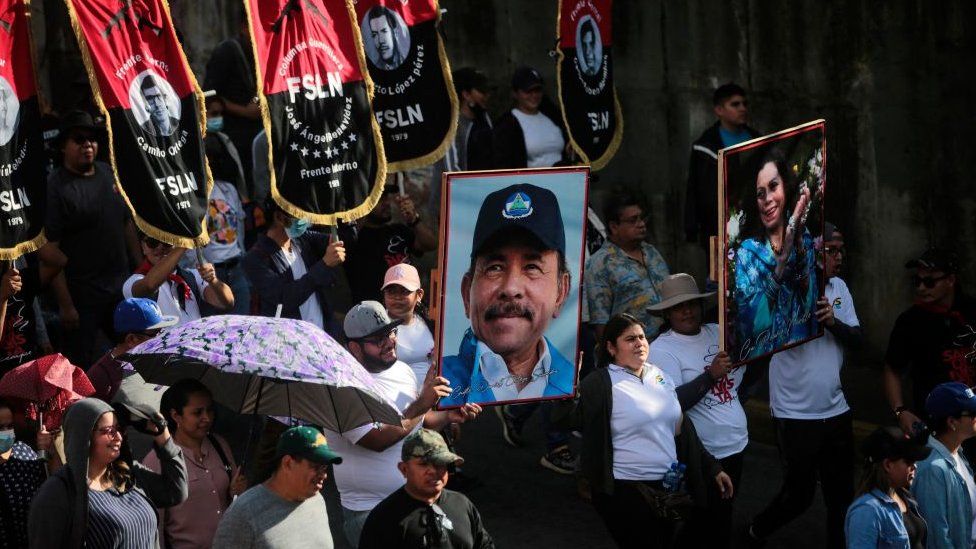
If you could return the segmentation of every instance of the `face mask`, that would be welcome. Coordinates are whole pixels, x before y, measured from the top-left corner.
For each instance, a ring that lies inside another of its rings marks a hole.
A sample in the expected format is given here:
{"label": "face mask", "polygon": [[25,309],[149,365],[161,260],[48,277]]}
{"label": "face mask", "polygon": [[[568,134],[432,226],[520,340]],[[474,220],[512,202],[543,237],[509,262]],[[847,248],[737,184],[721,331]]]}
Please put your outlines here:
{"label": "face mask", "polygon": [[305,233],[311,225],[310,221],[306,219],[295,219],[289,226],[285,228],[285,232],[290,239],[297,239]]}
{"label": "face mask", "polygon": [[15,442],[15,435],[13,429],[9,429],[0,431],[0,453],[5,453],[10,450],[13,446]]}
{"label": "face mask", "polygon": [[207,131],[215,132],[223,129],[223,116],[218,116],[216,117],[212,117],[207,119],[206,124]]}

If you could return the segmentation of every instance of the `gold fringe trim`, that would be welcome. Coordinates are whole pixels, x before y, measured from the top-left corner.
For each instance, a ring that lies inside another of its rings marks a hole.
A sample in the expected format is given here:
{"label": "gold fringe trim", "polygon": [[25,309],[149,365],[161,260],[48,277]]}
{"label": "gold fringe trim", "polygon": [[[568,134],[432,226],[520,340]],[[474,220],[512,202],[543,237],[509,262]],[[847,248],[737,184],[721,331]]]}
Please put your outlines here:
{"label": "gold fringe trim", "polygon": [[[201,224],[201,232],[197,237],[189,238],[172,234],[156,227],[141,217],[134,207],[125,190],[121,184],[116,163],[111,118],[103,100],[90,50],[75,7],[74,2],[85,0],[65,0],[68,10],[72,29],[76,37],[97,107],[106,120],[106,131],[108,139],[110,163],[117,188],[131,212],[138,228],[150,237],[170,244],[177,247],[193,248],[205,246],[209,241],[209,236],[205,229],[205,217]],[[168,7],[164,0],[160,0],[163,4],[171,33],[173,26]],[[186,58],[177,42],[177,47],[181,52],[181,57],[184,64],[184,69],[190,72],[186,64]],[[208,168],[207,173],[208,197],[212,184]]]}
{"label": "gold fringe trim", "polygon": [[[373,134],[377,166],[377,171],[370,193],[363,203],[349,210],[327,214],[318,214],[304,210],[298,206],[284,199],[278,189],[271,143],[271,123],[269,110],[264,92],[264,81],[259,64],[255,63],[257,90],[261,108],[262,119],[269,143],[268,155],[272,198],[283,210],[292,216],[309,219],[313,224],[337,226],[339,222],[350,222],[365,216],[374,208],[381,198],[387,174],[386,158],[379,126],[372,112],[372,102],[374,95],[374,85],[370,77],[366,66],[362,40],[354,8],[351,0],[344,0],[356,48],[356,56],[366,89],[370,112],[369,117]],[[251,29],[251,42],[255,60],[259,58],[253,31],[253,19],[250,0],[245,2],[248,24]]]}
{"label": "gold fringe trim", "polygon": [[559,102],[559,107],[570,143],[574,151],[580,156],[582,163],[590,165],[591,171],[597,171],[605,167],[616,153],[622,141],[624,123],[621,106],[615,86],[612,86],[616,122],[613,136],[607,148],[599,158],[591,160],[573,136],[563,98],[562,87],[562,63],[565,59],[565,55],[559,46],[561,26],[562,8],[563,0],[557,0],[557,9],[556,34],[557,38],[556,47],[557,60],[556,65],[557,94]]}
{"label": "gold fringe trim", "polygon": [[450,121],[447,133],[439,145],[431,152],[419,157],[389,163],[388,167],[389,171],[399,172],[415,168],[424,167],[433,163],[445,156],[456,136],[459,112],[459,99],[456,94],[445,46],[438,30],[441,22],[441,16],[438,0],[432,0],[437,17],[437,22],[433,28],[438,49],[438,58],[451,107]]}

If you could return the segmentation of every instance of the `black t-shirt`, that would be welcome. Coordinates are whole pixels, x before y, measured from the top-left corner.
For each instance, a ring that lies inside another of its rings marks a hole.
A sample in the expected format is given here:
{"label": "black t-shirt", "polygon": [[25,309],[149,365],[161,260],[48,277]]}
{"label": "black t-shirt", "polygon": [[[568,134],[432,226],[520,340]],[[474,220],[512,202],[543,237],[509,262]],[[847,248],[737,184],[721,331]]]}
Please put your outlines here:
{"label": "black t-shirt", "polygon": [[364,525],[359,545],[360,549],[386,549],[390,548],[407,549],[494,549],[494,543],[485,529],[477,510],[467,497],[456,492],[444,490],[436,504],[444,514],[439,513],[431,506],[412,497],[401,487],[377,505],[369,515]]}
{"label": "black t-shirt", "polygon": [[120,193],[116,189],[111,168],[104,163],[96,162],[94,175],[82,176],[70,172],[62,167],[52,173],[48,180],[48,207],[46,219],[46,236],[49,241],[59,242],[61,251],[67,256],[68,262],[64,271],[70,293],[76,306],[80,304],[116,302],[121,300],[121,287],[130,274],[125,236],[125,227],[131,216]]}
{"label": "black t-shirt", "polygon": [[[242,41],[238,36],[226,40],[217,45],[207,63],[204,81],[204,90],[214,89],[220,97],[239,105],[248,105],[256,95],[255,66],[251,45]],[[262,127],[262,122],[258,120],[238,117],[229,113],[224,113],[224,133],[229,136],[237,148],[242,159],[250,160],[252,141]],[[251,167],[245,164],[244,171],[250,174]]]}
{"label": "black t-shirt", "polygon": [[24,363],[38,358],[37,320],[33,306],[35,299],[40,291],[40,281],[37,255],[32,253],[17,260],[15,264],[22,278],[22,290],[8,299],[6,315],[3,320],[4,324],[2,337],[0,337],[0,375]]}
{"label": "black t-shirt", "polygon": [[347,234],[341,235],[347,251],[347,258],[343,265],[350,287],[354,304],[366,300],[374,300],[382,302],[381,288],[384,276],[389,267],[402,263],[410,263],[410,255],[414,250],[414,242],[415,238],[413,230],[402,224],[390,224],[377,227],[360,226],[354,236]]}
{"label": "black t-shirt", "polygon": [[969,386],[976,384],[976,300],[960,293],[947,313],[937,312],[918,305],[913,306],[899,316],[891,333],[885,360],[898,373],[908,372],[913,384],[913,410],[923,414],[925,398],[936,385],[955,380]]}

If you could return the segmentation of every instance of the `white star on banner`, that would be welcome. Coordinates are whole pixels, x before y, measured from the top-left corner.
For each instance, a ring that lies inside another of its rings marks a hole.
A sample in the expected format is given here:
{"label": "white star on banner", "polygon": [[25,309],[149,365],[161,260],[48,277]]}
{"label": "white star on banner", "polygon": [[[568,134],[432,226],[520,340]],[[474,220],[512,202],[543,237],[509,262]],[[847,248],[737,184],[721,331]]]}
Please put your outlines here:
{"label": "white star on banner", "polygon": [[308,150],[306,147],[302,147],[300,151],[303,157],[307,155],[309,151]]}
{"label": "white star on banner", "polygon": [[298,144],[296,143],[291,143],[290,148],[291,146],[292,151],[298,151]]}
{"label": "white star on banner", "polygon": [[339,151],[334,147],[332,147],[331,150],[333,156],[337,156],[339,155]]}
{"label": "white star on banner", "polygon": [[317,150],[313,150],[313,154],[314,158],[320,158],[321,155],[321,151],[316,149]]}
{"label": "white star on banner", "polygon": [[351,142],[355,142],[357,139],[357,135],[353,133],[349,135],[349,141]]}
{"label": "white star on banner", "polygon": [[345,142],[343,142],[342,141],[341,146],[344,150],[348,150],[349,146],[349,143]]}

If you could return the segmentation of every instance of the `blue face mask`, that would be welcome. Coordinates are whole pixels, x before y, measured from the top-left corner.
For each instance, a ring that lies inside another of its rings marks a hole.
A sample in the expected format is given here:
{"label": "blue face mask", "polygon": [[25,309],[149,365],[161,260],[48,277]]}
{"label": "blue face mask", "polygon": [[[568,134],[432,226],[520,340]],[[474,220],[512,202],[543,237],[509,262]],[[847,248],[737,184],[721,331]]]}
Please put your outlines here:
{"label": "blue face mask", "polygon": [[207,118],[206,125],[207,131],[214,132],[218,131],[222,131],[224,125],[224,121],[222,116]]}
{"label": "blue face mask", "polygon": [[289,226],[285,228],[285,232],[290,239],[296,239],[305,234],[311,225],[310,220],[304,219],[295,219]]}
{"label": "blue face mask", "polygon": [[14,431],[13,429],[9,429],[0,431],[0,454],[5,453],[11,449],[16,441]]}

